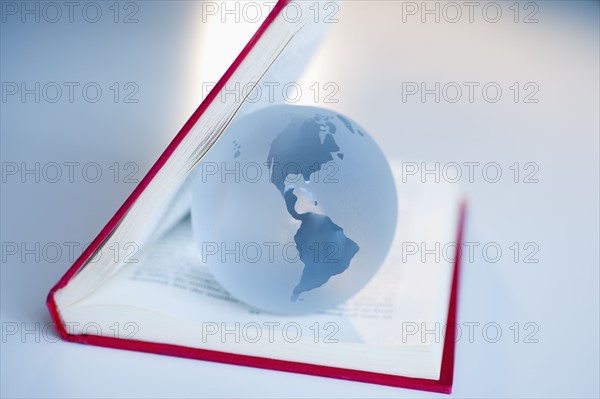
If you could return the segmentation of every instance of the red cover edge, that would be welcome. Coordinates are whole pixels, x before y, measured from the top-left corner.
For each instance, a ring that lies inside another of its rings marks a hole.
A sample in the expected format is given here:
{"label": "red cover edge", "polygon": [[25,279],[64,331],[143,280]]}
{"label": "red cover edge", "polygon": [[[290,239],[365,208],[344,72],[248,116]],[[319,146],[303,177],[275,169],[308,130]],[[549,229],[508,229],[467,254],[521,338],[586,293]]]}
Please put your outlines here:
{"label": "red cover edge", "polygon": [[[356,370],[251,356],[188,347],[175,345],[91,335],[75,335],[69,334],[59,316],[52,292],[48,298],[48,306],[54,323],[61,337],[67,341],[106,347],[202,360],[290,372],[391,386],[426,391],[450,394],[452,390],[454,371],[456,336],[456,328],[446,328],[445,342],[443,352],[440,379],[434,380],[399,376]],[[460,248],[462,244],[466,212],[466,202],[460,205],[459,224],[457,235],[457,250],[454,267],[450,301],[446,326],[457,326],[457,311],[460,274]]]}
{"label": "red cover edge", "polygon": [[[435,380],[407,377],[303,363],[201,349],[175,345],[91,335],[74,335],[69,333],[60,317],[54,297],[56,291],[64,287],[114,229],[135,201],[141,194],[215,98],[238,67],[281,11],[292,0],[279,0],[272,11],[205,99],[191,116],[142,180],[97,236],[50,291],[47,297],[47,304],[54,326],[63,340],[99,346],[224,363],[348,380],[441,393],[451,394],[454,372],[454,363],[456,340],[456,328],[446,329],[440,378]],[[455,326],[457,317],[458,290],[460,276],[460,253],[458,248],[454,268],[451,295],[446,326]],[[460,209],[457,248],[462,244],[466,210],[466,203],[462,202]]]}
{"label": "red cover edge", "polygon": [[279,0],[262,24],[224,74],[195,111],[190,117],[144,177],[125,201],[96,237],[77,259],[74,263],[51,290],[48,295],[48,305],[57,290],[63,288],[76,273],[93,254],[94,252],[111,233],[130,208],[156,175],[208,107],[212,103],[226,83],[256,44],[271,24],[283,9],[291,0]]}

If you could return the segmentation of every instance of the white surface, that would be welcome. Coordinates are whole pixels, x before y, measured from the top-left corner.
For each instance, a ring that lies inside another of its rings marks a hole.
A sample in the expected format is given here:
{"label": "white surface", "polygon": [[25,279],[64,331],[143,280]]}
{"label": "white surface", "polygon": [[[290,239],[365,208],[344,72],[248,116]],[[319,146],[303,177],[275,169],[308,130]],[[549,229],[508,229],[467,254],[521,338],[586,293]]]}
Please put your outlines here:
{"label": "white surface", "polygon": [[[408,159],[447,162],[499,162],[507,178],[493,185],[478,177],[474,183],[462,181],[470,203],[465,241],[481,243],[498,242],[504,254],[498,263],[487,262],[478,251],[473,261],[465,259],[461,284],[459,319],[463,327],[469,322],[481,323],[471,343],[465,336],[458,342],[454,391],[455,397],[597,397],[599,368],[599,208],[599,80],[598,4],[593,2],[539,2],[538,24],[510,24],[510,14],[500,23],[421,23],[415,18],[403,24],[401,15],[381,11],[392,2],[349,2],[341,12],[323,49],[305,77],[305,81],[338,82],[340,103],[323,105],[339,109],[369,129],[391,155]],[[239,24],[229,47],[203,47],[203,42],[217,40],[202,21],[200,3],[139,2],[138,24],[91,23],[23,23],[9,19],[1,24],[1,82],[98,81],[107,92],[113,81],[138,83],[139,104],[63,102],[57,104],[11,101],[1,103],[2,162],[99,162],[107,178],[93,185],[76,176],[74,183],[22,182],[10,177],[2,184],[1,241],[34,244],[89,242],[132,190],[134,183],[112,183],[111,163],[136,162],[140,179],[202,98],[202,81],[215,81],[214,70],[200,65],[227,64],[252,30]],[[43,328],[50,320],[44,303],[47,292],[71,264],[66,252],[54,262],[11,256],[1,261],[1,393],[2,397],[81,396],[360,397],[430,397],[434,394],[372,385],[58,342]],[[401,102],[402,81],[497,81],[505,88],[513,82],[537,82],[539,104],[461,102],[457,104]],[[539,164],[538,184],[512,183],[509,166],[515,162]],[[510,244],[534,242],[539,246],[538,263],[513,262]],[[498,343],[487,343],[481,333],[481,325],[496,321],[504,333]],[[523,343],[523,324],[529,322],[538,324],[537,343]],[[5,335],[6,329],[12,326],[43,329],[41,334]],[[514,343],[510,326],[519,321],[521,328],[520,343]],[[378,134],[389,125],[403,128],[396,134]],[[348,44],[360,54],[371,51],[370,57],[353,57]],[[390,114],[396,120],[374,118],[373,113]]]}

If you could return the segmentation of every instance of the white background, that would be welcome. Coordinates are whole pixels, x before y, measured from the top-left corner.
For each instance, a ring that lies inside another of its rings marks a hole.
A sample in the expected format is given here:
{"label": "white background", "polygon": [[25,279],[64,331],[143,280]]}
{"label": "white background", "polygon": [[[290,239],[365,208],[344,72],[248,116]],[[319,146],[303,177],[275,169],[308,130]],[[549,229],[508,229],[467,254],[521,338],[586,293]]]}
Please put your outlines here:
{"label": "white background", "polygon": [[[479,323],[470,343],[466,328],[456,348],[455,397],[599,397],[599,140],[599,11],[597,2],[538,2],[537,24],[514,23],[510,2],[502,2],[503,19],[493,25],[476,13],[475,22],[420,19],[421,13],[402,21],[402,3],[351,1],[344,5],[301,82],[337,83],[339,103],[318,103],[342,111],[364,126],[391,156],[413,161],[499,163],[503,174],[499,183],[488,183],[478,168],[472,183],[465,176],[460,180],[470,204],[465,241],[479,243],[473,259],[464,259],[460,293],[459,323]],[[89,103],[77,93],[72,104],[64,96],[57,103],[14,96],[1,100],[1,149],[3,172],[1,213],[2,255],[1,282],[1,393],[3,397],[217,396],[224,397],[430,397],[434,394],[352,382],[58,342],[46,327],[51,320],[45,307],[45,295],[72,263],[65,242],[81,245],[91,241],[135,186],[124,181],[125,163],[132,162],[140,167],[134,177],[141,178],[203,98],[203,82],[215,81],[259,24],[234,22],[235,16],[206,16],[201,2],[137,1],[136,23],[124,24],[121,20],[136,9],[121,3],[117,24],[110,3],[100,3],[104,15],[98,23],[86,22],[78,8],[71,24],[66,15],[54,24],[2,13],[1,32],[1,81],[6,82],[42,82],[98,82],[104,93],[98,103]],[[402,82],[498,82],[504,90],[500,101],[490,104],[480,96],[472,103],[409,99],[402,101]],[[59,182],[4,174],[11,165],[32,167],[36,164],[79,162],[72,184],[65,174]],[[534,82],[539,88],[537,104],[514,103],[509,86],[514,82]],[[42,253],[9,255],[5,250],[12,242],[30,248],[55,243],[64,249],[61,257]],[[139,103],[114,103],[111,84],[135,82]],[[537,164],[537,183],[513,182],[513,162]],[[538,263],[525,263],[523,249],[516,261],[510,245],[535,243]],[[82,177],[81,166],[96,161],[104,174],[98,183],[90,183]],[[495,243],[504,251],[495,264],[480,252],[484,244]],[[485,323],[497,323],[503,334],[495,344],[481,331]],[[538,325],[537,343],[525,343],[525,322]],[[512,326],[517,322],[521,331],[516,343]],[[113,182],[115,161],[119,163],[118,183]],[[315,103],[306,94],[301,103]]]}

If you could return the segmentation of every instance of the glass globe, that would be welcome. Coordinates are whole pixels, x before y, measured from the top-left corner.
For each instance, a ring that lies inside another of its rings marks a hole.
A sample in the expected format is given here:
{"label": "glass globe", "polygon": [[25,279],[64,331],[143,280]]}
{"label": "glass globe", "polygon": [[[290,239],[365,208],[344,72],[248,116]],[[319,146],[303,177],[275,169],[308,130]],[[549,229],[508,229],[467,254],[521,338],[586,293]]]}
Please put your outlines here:
{"label": "glass globe", "polygon": [[289,314],[313,312],[336,306],[351,297],[369,281],[381,266],[390,248],[397,221],[397,201],[395,185],[389,165],[383,153],[372,138],[359,126],[348,118],[328,110],[314,107],[279,105],[262,109],[236,120],[197,166],[193,182],[192,221],[194,232],[202,257],[220,284],[236,298],[252,307],[271,312]]}

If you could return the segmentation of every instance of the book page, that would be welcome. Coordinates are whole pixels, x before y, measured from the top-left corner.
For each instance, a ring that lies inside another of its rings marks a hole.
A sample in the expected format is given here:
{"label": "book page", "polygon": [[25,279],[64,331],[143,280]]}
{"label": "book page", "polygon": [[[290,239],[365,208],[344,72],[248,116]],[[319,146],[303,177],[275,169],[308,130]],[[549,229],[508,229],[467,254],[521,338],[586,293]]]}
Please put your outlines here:
{"label": "book page", "polygon": [[[198,116],[193,125],[148,184],[129,208],[114,229],[97,249],[93,255],[69,282],[67,286],[56,291],[54,297],[59,308],[77,303],[90,292],[98,288],[122,267],[128,266],[120,262],[115,262],[113,257],[105,254],[111,252],[106,248],[115,248],[119,253],[119,260],[128,256],[121,243],[134,241],[143,245],[152,238],[147,235],[147,221],[154,222],[154,217],[160,219],[161,208],[197,163],[220,137],[245,102],[246,96],[241,101],[230,95],[210,102],[206,107],[202,114]],[[279,14],[275,17],[263,34],[227,79],[228,86],[252,87],[257,84],[300,31],[316,24],[303,12],[303,17],[292,23]],[[311,5],[293,1],[294,6],[304,9]],[[190,122],[195,119],[193,115]]]}
{"label": "book page", "polygon": [[286,316],[260,312],[239,302],[220,286],[204,263],[194,238],[189,215],[176,224],[169,232],[137,256],[132,257],[126,266],[92,295],[80,302],[85,305],[94,304],[122,304],[153,310],[173,317],[200,323],[232,324],[256,323],[265,328],[280,328],[291,322],[299,324],[304,332],[318,327],[322,332],[340,341],[382,346],[391,345],[426,346],[436,343],[434,335],[408,334],[415,327],[425,326],[429,329],[444,323],[447,313],[453,262],[431,256],[425,257],[414,253],[414,246],[435,247],[436,243],[451,243],[456,239],[458,208],[458,190],[454,186],[441,184],[403,183],[400,166],[394,168],[399,198],[398,228],[387,260],[372,280],[358,293],[345,303],[335,308],[315,314]]}

